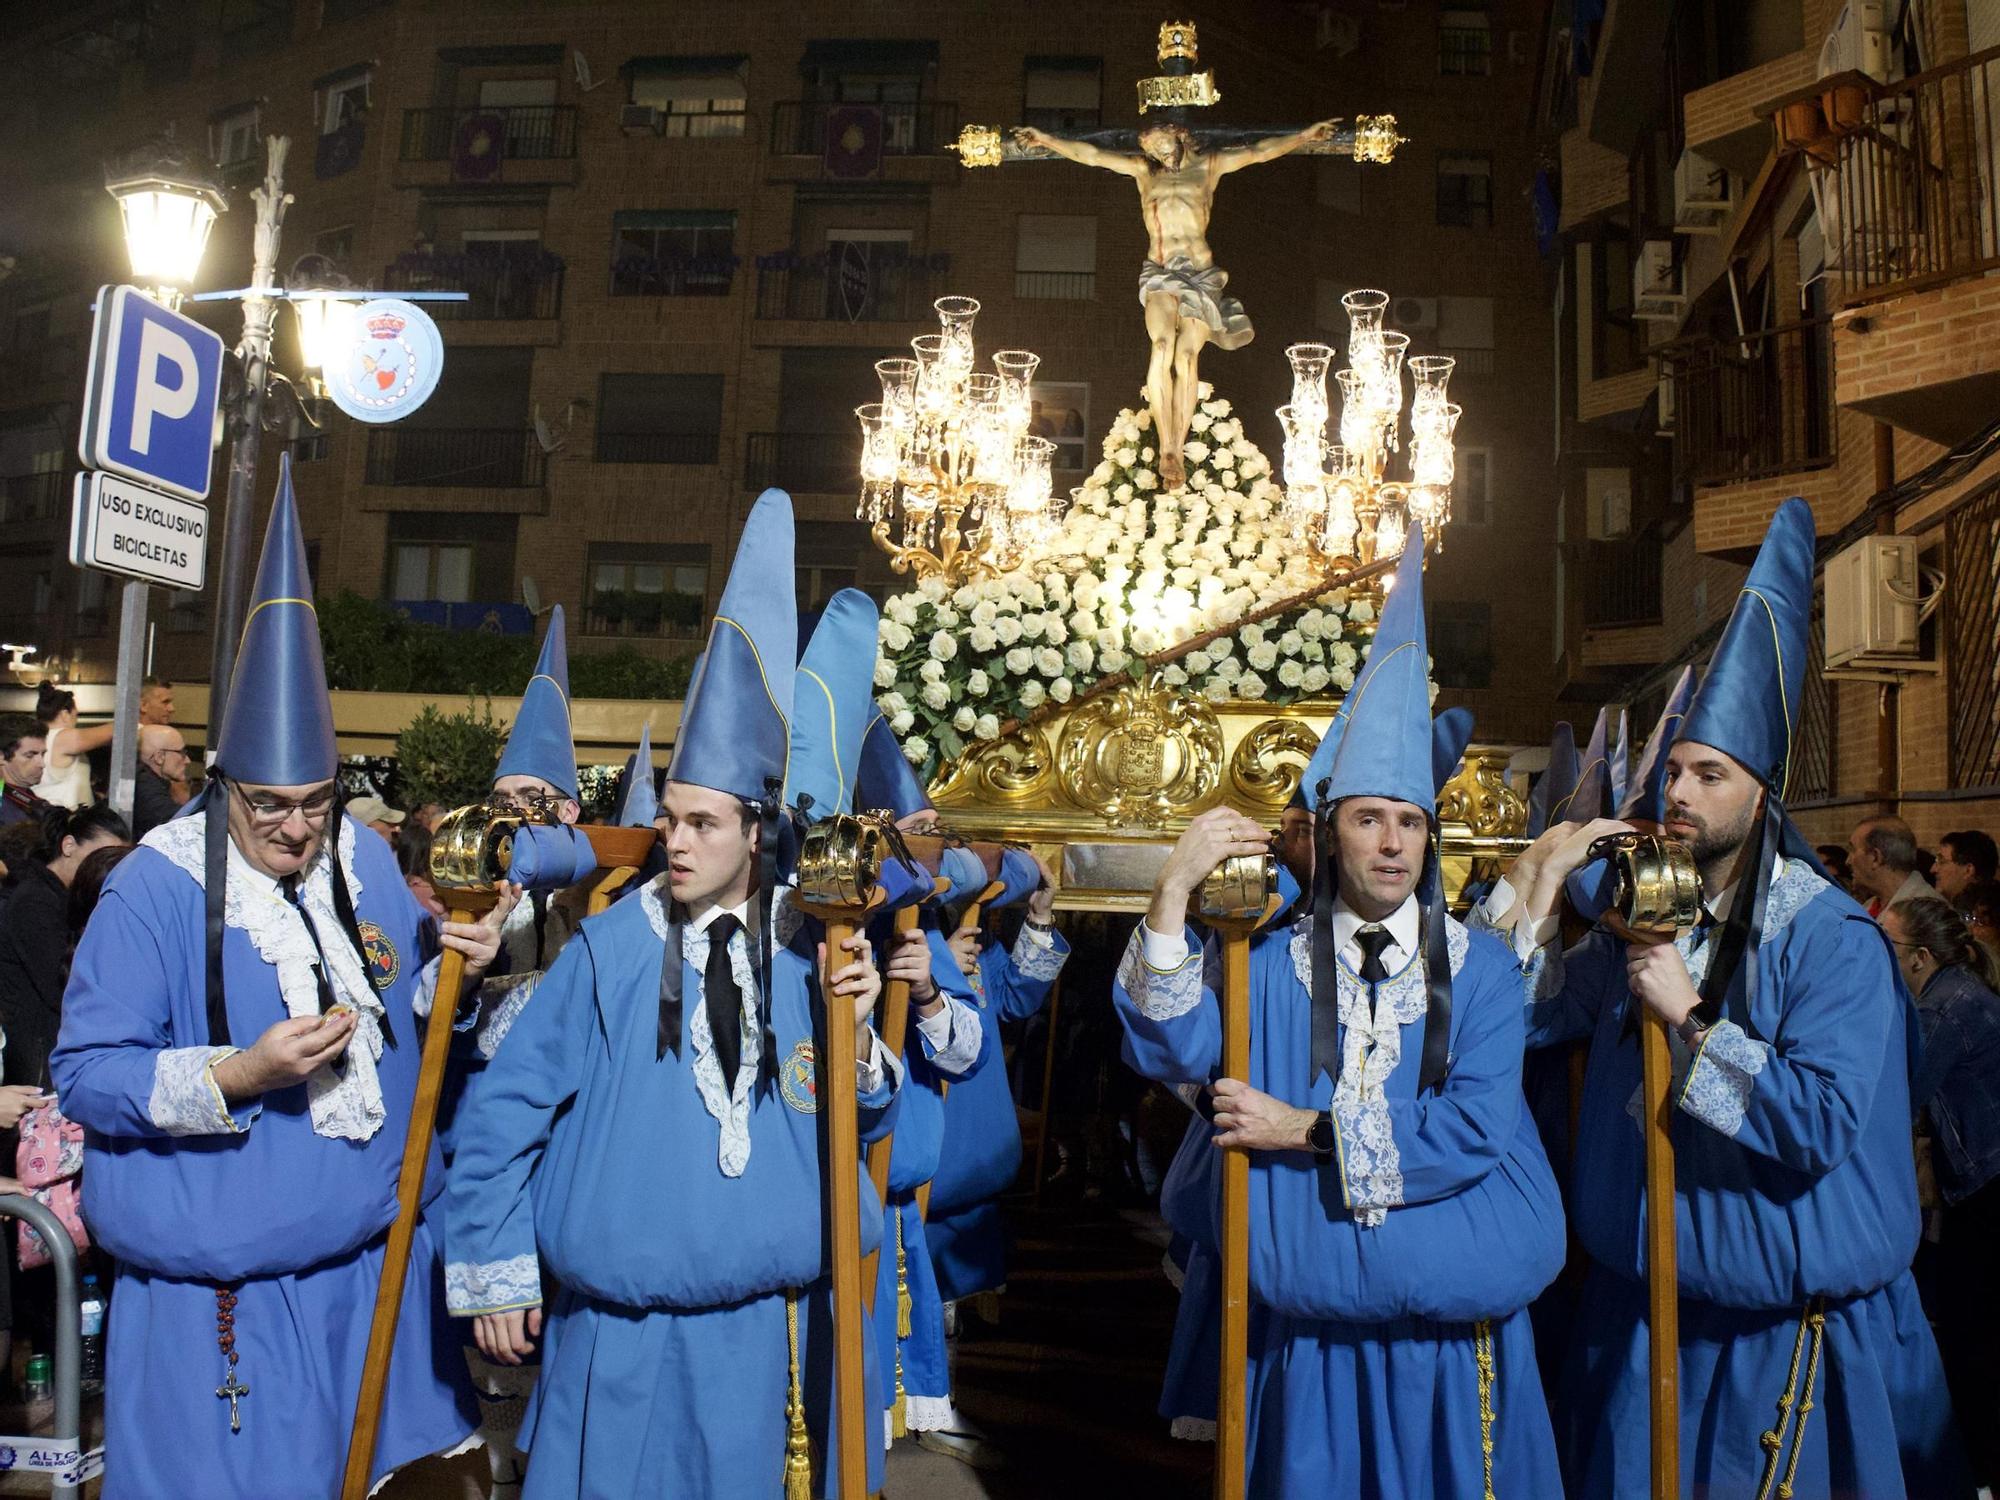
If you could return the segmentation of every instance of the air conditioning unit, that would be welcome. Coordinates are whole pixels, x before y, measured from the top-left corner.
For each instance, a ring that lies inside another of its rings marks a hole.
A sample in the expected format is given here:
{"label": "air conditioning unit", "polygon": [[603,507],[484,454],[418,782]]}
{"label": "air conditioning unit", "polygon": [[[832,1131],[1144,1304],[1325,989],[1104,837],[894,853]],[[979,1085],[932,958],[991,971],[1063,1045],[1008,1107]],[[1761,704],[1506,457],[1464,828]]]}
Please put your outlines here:
{"label": "air conditioning unit", "polygon": [[1658,376],[1655,434],[1659,436],[1671,435],[1675,428],[1676,408],[1676,396],[1674,375],[1671,367],[1663,363]]}
{"label": "air conditioning unit", "polygon": [[1822,44],[1818,69],[1819,78],[1850,71],[1862,73],[1880,82],[1890,82],[1893,56],[1888,21],[1886,0],[1846,0]]}
{"label": "air conditioning unit", "polygon": [[1632,316],[1641,320],[1678,322],[1685,311],[1687,302],[1682,271],[1675,262],[1673,241],[1669,240],[1648,240],[1643,243],[1633,265],[1633,299]]}
{"label": "air conditioning unit", "polygon": [[627,104],[621,107],[620,127],[627,134],[651,133],[657,135],[663,134],[665,114],[657,107],[640,104]]}
{"label": "air conditioning unit", "polygon": [[1606,467],[1585,470],[1586,511],[1586,534],[1592,541],[1618,541],[1631,534],[1631,473],[1626,468]]}
{"label": "air conditioning unit", "polygon": [[1388,320],[1393,327],[1407,333],[1436,332],[1439,318],[1439,302],[1435,297],[1398,296],[1391,301]]}
{"label": "air conditioning unit", "polygon": [[1919,655],[1919,598],[1921,590],[1916,538],[1902,536],[1866,536],[1828,561],[1825,571],[1825,662],[1828,669],[1882,662],[1909,664]]}
{"label": "air conditioning unit", "polygon": [[1675,230],[1686,233],[1717,234],[1730,217],[1735,205],[1733,179],[1727,170],[1691,149],[1683,151],[1676,167],[1674,184]]}

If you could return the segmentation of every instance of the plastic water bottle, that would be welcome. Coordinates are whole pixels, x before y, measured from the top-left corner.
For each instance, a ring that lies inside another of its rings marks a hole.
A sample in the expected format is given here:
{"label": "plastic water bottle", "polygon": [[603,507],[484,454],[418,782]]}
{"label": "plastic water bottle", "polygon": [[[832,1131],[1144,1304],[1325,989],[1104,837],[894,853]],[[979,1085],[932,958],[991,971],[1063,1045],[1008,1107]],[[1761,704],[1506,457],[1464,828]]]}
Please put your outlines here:
{"label": "plastic water bottle", "polygon": [[103,1387],[103,1363],[106,1302],[97,1276],[93,1274],[84,1277],[79,1305],[81,1325],[81,1372],[83,1389],[90,1392],[101,1391]]}

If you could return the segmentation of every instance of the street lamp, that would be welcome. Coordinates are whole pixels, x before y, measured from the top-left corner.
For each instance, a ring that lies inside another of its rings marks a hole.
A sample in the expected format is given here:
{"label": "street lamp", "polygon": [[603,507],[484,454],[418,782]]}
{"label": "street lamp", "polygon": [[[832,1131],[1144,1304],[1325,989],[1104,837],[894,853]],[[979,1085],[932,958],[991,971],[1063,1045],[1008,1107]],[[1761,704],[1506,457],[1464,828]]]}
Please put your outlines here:
{"label": "street lamp", "polygon": [[209,172],[186,146],[170,137],[159,137],[106,167],[106,188],[120,207],[134,282],[167,307],[176,309],[194,280],[217,215],[227,204]]}
{"label": "street lamp", "polygon": [[337,357],[352,339],[353,316],[362,303],[361,290],[326,256],[315,254],[299,257],[286,277],[286,295],[296,317],[303,364],[313,382],[315,395],[324,394],[324,384],[319,375],[329,357]]}

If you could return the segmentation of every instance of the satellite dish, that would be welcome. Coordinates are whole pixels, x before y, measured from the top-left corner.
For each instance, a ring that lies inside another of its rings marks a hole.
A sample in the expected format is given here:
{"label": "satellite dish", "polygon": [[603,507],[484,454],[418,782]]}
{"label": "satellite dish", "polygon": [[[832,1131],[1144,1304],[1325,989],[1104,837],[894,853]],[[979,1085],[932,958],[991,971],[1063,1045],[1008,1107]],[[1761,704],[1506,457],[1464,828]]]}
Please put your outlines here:
{"label": "satellite dish", "polygon": [[563,436],[556,436],[541,414],[538,403],[533,410],[532,423],[538,444],[544,454],[554,453],[563,447],[566,439],[567,426]]}
{"label": "satellite dish", "polygon": [[573,67],[576,81],[581,91],[588,92],[593,90],[609,80],[594,81],[591,68],[586,58],[579,49],[572,49]]}
{"label": "satellite dish", "polygon": [[523,604],[530,610],[532,616],[538,618],[548,611],[542,604],[538,586],[533,576],[524,574],[520,581],[520,586]]}

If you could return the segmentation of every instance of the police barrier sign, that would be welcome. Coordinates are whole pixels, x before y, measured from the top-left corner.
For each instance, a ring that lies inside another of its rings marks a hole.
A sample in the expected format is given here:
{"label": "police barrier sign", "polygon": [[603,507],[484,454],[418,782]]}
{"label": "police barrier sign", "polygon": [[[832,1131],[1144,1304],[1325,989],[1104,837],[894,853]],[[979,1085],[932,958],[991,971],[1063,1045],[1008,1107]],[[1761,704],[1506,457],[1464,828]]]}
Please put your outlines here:
{"label": "police barrier sign", "polygon": [[99,290],[79,449],[86,468],[103,469],[188,499],[201,500],[209,491],[223,361],[223,340],[211,330],[156,303],[133,287],[120,285]]}
{"label": "police barrier sign", "polygon": [[205,586],[207,508],[202,504],[169,496],[105,473],[81,473],[76,478],[70,560],[75,566],[95,568],[170,587],[198,591]]}

